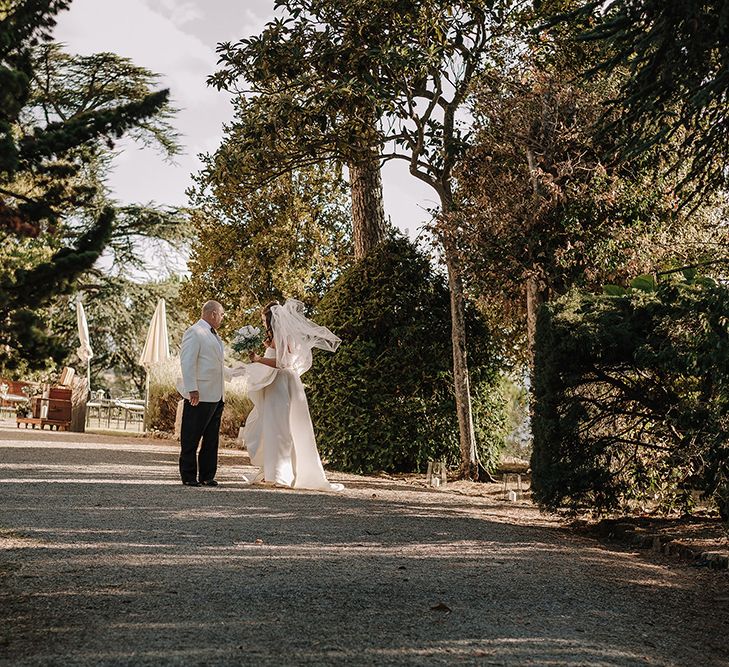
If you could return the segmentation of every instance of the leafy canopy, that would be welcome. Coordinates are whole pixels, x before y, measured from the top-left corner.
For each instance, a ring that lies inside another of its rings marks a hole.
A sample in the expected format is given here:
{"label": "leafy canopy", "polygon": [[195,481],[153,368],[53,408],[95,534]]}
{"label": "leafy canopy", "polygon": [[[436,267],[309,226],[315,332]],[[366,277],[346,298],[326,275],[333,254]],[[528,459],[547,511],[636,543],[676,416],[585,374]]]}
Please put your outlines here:
{"label": "leafy canopy", "polygon": [[413,174],[441,192],[444,172],[448,181],[450,172],[466,141],[466,131],[454,118],[465,97],[470,79],[486,60],[488,47],[509,13],[525,3],[484,1],[456,2],[425,2],[413,0],[351,0],[343,1],[277,0],[276,5],[285,15],[271,22],[259,36],[220,45],[218,51],[223,68],[209,79],[211,84],[238,94],[238,110],[230,132],[235,141],[217,154],[218,169],[235,172],[254,189],[262,178],[269,178],[324,160],[350,161],[363,149],[377,149],[382,160],[406,160]]}
{"label": "leafy canopy", "polygon": [[644,279],[635,282],[636,287],[616,296],[572,293],[553,302],[543,310],[538,327],[535,377],[534,448],[532,463],[535,498],[549,508],[590,506],[600,511],[623,509],[635,502],[643,504],[657,500],[662,509],[691,509],[696,489],[715,499],[725,518],[729,518],[729,389],[725,370],[729,364],[729,290],[714,281],[700,278],[694,272],[656,284]]}
{"label": "leafy canopy", "polygon": [[[713,261],[725,254],[729,243],[726,227],[719,224],[723,208],[721,201],[708,202],[690,214],[678,209],[677,176],[657,177],[648,160],[639,157],[629,162],[608,159],[622,136],[600,133],[599,126],[606,104],[621,86],[620,76],[600,74],[587,81],[577,77],[578,54],[570,66],[569,43],[538,43],[508,59],[508,67],[483,73],[474,83],[472,111],[475,123],[474,141],[457,175],[464,203],[456,234],[467,285],[487,314],[499,323],[515,359],[525,359],[526,307],[524,284],[527,279],[535,279],[548,299],[577,287],[598,291],[605,282],[624,282],[630,276],[684,264]],[[522,44],[529,44],[529,34],[521,34]]]}
{"label": "leafy canopy", "polygon": [[598,72],[627,73],[609,108],[620,113],[616,117],[606,116],[605,133],[620,132],[621,152],[629,158],[650,151],[669,162],[674,171],[684,176],[681,184],[684,197],[689,200],[714,194],[729,183],[725,166],[729,158],[729,4],[726,0],[685,0],[678,2],[659,0],[613,0],[606,2],[590,0],[580,2],[573,12],[564,12],[564,3],[544,2],[537,3],[551,18],[551,23],[587,22],[590,26],[580,31],[577,38],[594,44],[598,52],[597,63],[586,71],[588,78]]}
{"label": "leafy canopy", "polygon": [[[79,277],[90,271],[115,234],[115,210],[103,191],[103,164],[115,140],[131,132],[165,131],[164,123],[155,125],[154,117],[163,118],[168,109],[168,91],[150,91],[151,80],[139,73],[141,86],[121,92],[124,87],[122,74],[90,64],[91,59],[81,61],[64,56],[59,49],[48,43],[57,12],[67,7],[69,2],[37,1],[5,3],[0,18],[0,236],[4,246],[21,254],[0,269],[0,369],[40,368],[65,358],[69,352],[51,335],[47,311],[58,297],[75,291]],[[112,83],[117,79],[119,98],[115,100]],[[87,87],[69,89],[80,84],[83,71]]]}
{"label": "leafy canopy", "polygon": [[250,192],[233,177],[214,171],[199,173],[196,187],[190,191],[193,208],[191,220],[195,234],[188,266],[192,275],[183,290],[183,301],[190,316],[195,316],[203,302],[209,298],[220,300],[227,312],[225,325],[234,326],[259,321],[258,310],[272,299],[297,298],[313,306],[352,259],[346,186],[337,170],[322,165],[297,171],[268,184],[255,192]]}

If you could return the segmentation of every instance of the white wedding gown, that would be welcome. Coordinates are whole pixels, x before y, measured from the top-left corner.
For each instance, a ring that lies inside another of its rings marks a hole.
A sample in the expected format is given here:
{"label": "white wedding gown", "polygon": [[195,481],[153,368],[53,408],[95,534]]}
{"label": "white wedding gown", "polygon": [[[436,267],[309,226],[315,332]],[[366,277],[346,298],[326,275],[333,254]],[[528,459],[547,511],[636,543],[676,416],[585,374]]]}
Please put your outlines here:
{"label": "white wedding gown", "polygon": [[[293,488],[338,491],[344,488],[342,484],[332,484],[327,480],[318,451],[304,387],[296,368],[273,368],[267,365],[253,362],[244,366],[248,393],[254,405],[243,430],[243,438],[252,463],[262,469],[264,481]],[[267,348],[264,357],[276,359],[276,353],[273,348]]]}

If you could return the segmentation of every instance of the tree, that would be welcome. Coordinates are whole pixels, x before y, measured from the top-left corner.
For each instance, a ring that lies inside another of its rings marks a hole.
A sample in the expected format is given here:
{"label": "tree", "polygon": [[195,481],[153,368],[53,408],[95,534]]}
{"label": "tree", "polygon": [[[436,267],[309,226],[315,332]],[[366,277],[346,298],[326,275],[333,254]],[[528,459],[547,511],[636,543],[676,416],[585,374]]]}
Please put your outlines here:
{"label": "tree", "polygon": [[383,240],[386,231],[379,160],[378,111],[363,80],[377,75],[378,63],[364,60],[353,44],[360,45],[374,41],[386,26],[381,13],[376,20],[363,21],[362,11],[369,11],[361,2],[358,13],[340,12],[322,2],[315,8],[308,2],[277,0],[275,6],[286,10],[289,18],[272,21],[260,35],[242,40],[236,44],[224,43],[218,47],[222,69],[210,78],[211,85],[237,93],[235,119],[228,131],[229,138],[218,151],[212,167],[225,172],[234,171],[251,192],[295,170],[333,161],[348,165],[351,193],[352,233],[355,257],[360,259]]}
{"label": "tree", "polygon": [[[167,325],[171,348],[178,347],[184,331],[189,325],[189,319],[180,304],[180,292],[183,285],[177,278],[147,281],[133,280],[123,276],[111,275],[99,275],[92,280],[88,276],[83,287],[84,303],[94,355],[91,360],[91,384],[93,388],[103,388],[115,391],[115,395],[132,393],[140,396],[144,394],[147,372],[138,362],[143,349],[150,322],[159,298],[164,298],[167,305]],[[53,332],[67,352],[78,348],[78,334],[74,295],[61,297],[55,301],[48,314]],[[67,364],[81,363],[72,352],[66,359]]]}
{"label": "tree", "polygon": [[[312,416],[318,427],[318,446],[330,464],[339,469],[356,473],[425,471],[429,460],[445,460],[449,466],[460,462],[459,436],[452,389],[449,318],[450,298],[445,276],[430,260],[428,255],[403,236],[393,233],[378,248],[345,271],[316,307],[316,321],[339,333],[344,343],[335,355],[319,355],[307,378]],[[491,470],[503,446],[505,415],[500,393],[499,352],[487,327],[472,306],[467,313],[472,369],[475,420],[480,459]]]}
{"label": "tree", "polygon": [[[378,151],[380,161],[398,159],[407,161],[411,174],[434,188],[440,203],[435,229],[448,270],[451,306],[454,381],[464,476],[476,474],[476,447],[469,386],[462,277],[449,222],[455,215],[459,205],[454,190],[454,169],[468,141],[466,128],[457,121],[457,114],[464,109],[472,80],[488,57],[489,49],[511,13],[523,3],[481,1],[421,2],[413,0],[350,0],[346,2],[311,2],[307,0],[280,0],[276,6],[285,8],[289,17],[269,24],[266,40],[244,40],[236,45],[222,44],[220,51],[225,68],[211,80],[220,87],[231,87],[240,77],[270,81],[282,87],[286,95],[272,97],[269,104],[260,101],[241,103],[241,108],[253,122],[241,125],[241,140],[252,146],[252,163],[286,164],[287,147],[294,157],[318,160],[340,154],[340,146],[356,143]],[[259,62],[254,55],[271,44],[271,57]],[[221,155],[221,163],[226,169],[235,159]],[[282,133],[285,138],[284,150],[277,153]],[[294,80],[294,94],[289,95],[286,85]],[[322,64],[312,71],[311,61]]]}
{"label": "tree", "polygon": [[[78,277],[73,291],[83,294],[90,335],[95,353],[91,363],[92,384],[127,392],[144,390],[145,373],[138,363],[151,315],[159,298],[165,298],[168,305],[168,329],[173,344],[180,338],[184,314],[179,305],[180,286],[178,280],[165,278],[165,260],[177,256],[190,239],[189,217],[184,211],[154,204],[120,205],[109,198],[106,183],[114,155],[114,150],[102,142],[81,147],[76,153],[83,167],[76,179],[95,190],[94,204],[64,219],[58,230],[57,242],[70,245],[93,221],[97,207],[112,206],[115,212],[114,222],[104,253],[106,266],[102,272],[96,265]],[[158,76],[112,53],[71,56],[52,43],[34,49],[35,75],[31,92],[33,115],[67,120],[81,113],[121,101],[128,102],[143,98],[156,84]],[[166,104],[159,112],[129,130],[128,135],[138,144],[159,150],[169,159],[180,151],[176,133],[169,122],[174,110]],[[45,311],[44,319],[66,353],[60,363],[73,363],[77,337],[74,297],[70,295],[56,298]],[[150,253],[155,257],[154,279],[148,278]]]}
{"label": "tree", "polygon": [[509,70],[486,73],[475,87],[473,113],[476,120],[476,138],[459,174],[459,183],[467,198],[460,236],[462,255],[470,287],[478,294],[485,310],[491,310],[512,342],[515,359],[532,361],[537,312],[542,303],[577,286],[599,291],[606,282],[623,282],[641,273],[655,271],[682,263],[715,260],[722,245],[726,248],[727,234],[711,220],[712,210],[709,206],[690,217],[679,211],[675,194],[677,177],[656,178],[647,158],[628,162],[605,159],[622,137],[597,132],[605,104],[620,86],[619,77],[602,75],[585,82],[571,75],[569,50],[560,48],[558,57],[538,52],[551,51],[557,44],[544,44],[513,60]]}
{"label": "tree", "polygon": [[294,297],[311,306],[315,305],[340,272],[351,262],[351,249],[346,187],[338,172],[324,166],[312,166],[280,177],[252,193],[230,173],[208,170],[198,173],[196,186],[189,192],[193,206],[192,221],[196,236],[188,266],[193,276],[183,289],[184,306],[190,314],[196,314],[203,300],[214,297],[222,303],[227,312],[226,322],[259,324],[259,308],[270,300]]}
{"label": "tree", "polygon": [[573,12],[564,12],[564,2],[540,1],[536,5],[560,27],[576,19],[588,26],[577,35],[577,39],[593,43],[600,50],[596,62],[584,72],[588,78],[599,72],[628,72],[611,102],[604,129],[605,134],[621,133],[620,151],[628,159],[648,151],[684,177],[680,181],[685,199],[710,196],[727,186],[728,180],[725,166],[729,158],[729,50],[726,45],[729,31],[729,2],[725,0],[688,0],[681,2],[666,2],[662,0],[613,0],[609,2],[583,0]]}
{"label": "tree", "polygon": [[589,506],[598,511],[615,511],[633,503],[657,503],[660,509],[691,510],[696,490],[715,500],[725,520],[729,520],[729,449],[727,368],[729,355],[726,315],[729,304],[729,289],[691,270],[671,275],[659,282],[644,277],[633,282],[631,289],[613,290],[611,295],[594,295],[575,292],[555,300],[540,312],[537,344],[540,350],[535,376],[534,452],[532,457],[533,489],[536,501],[549,508]]}
{"label": "tree", "polygon": [[[46,123],[68,121],[88,113],[139,102],[145,99],[159,83],[160,76],[146,68],[136,65],[129,59],[110,52],[95,53],[87,56],[72,55],[64,51],[60,44],[52,43],[40,44],[32,50],[32,62],[34,74],[27,106],[20,122],[27,121],[29,126],[41,116]],[[161,150],[168,159],[180,153],[179,136],[170,122],[177,111],[167,101],[153,114],[141,118],[126,130],[125,136],[132,139],[139,145]],[[97,158],[102,159],[109,154],[101,150],[106,144],[84,145],[85,150],[96,148]]]}
{"label": "tree", "polygon": [[[29,2],[9,2],[0,17],[0,167],[0,229],[5,243],[24,245],[23,238],[32,237],[48,246],[48,252],[24,254],[25,265],[0,274],[0,366],[11,369],[25,362],[31,367],[43,367],[49,359],[60,360],[66,353],[48,333],[41,311],[58,296],[73,291],[76,279],[94,265],[111,236],[115,214],[113,208],[96,200],[97,188],[81,175],[85,165],[84,152],[106,143],[110,148],[115,140],[164,109],[168,99],[168,91],[146,92],[130,102],[116,103],[112,100],[93,109],[85,109],[67,118],[45,118],[37,113],[33,93],[36,72],[32,49],[48,39],[58,11],[67,8],[69,2],[33,0]],[[88,223],[77,229],[71,240],[61,234],[64,221],[76,214],[86,214]]]}
{"label": "tree", "polygon": [[[40,44],[33,51],[34,76],[32,80],[28,104],[20,120],[24,132],[30,131],[34,119],[43,118],[46,122],[69,121],[88,113],[127,103],[136,103],[144,100],[158,83],[159,76],[113,53],[99,53],[88,56],[69,55],[57,43]],[[141,245],[162,247],[166,244],[179,251],[187,239],[185,214],[178,209],[151,204],[121,205],[110,199],[106,182],[116,153],[112,142],[88,142],[74,150],[73,158],[81,167],[72,182],[94,194],[88,206],[71,211],[73,215],[66,215],[58,232],[62,242],[68,244],[93,223],[95,214],[106,205],[115,209],[115,220],[105,252],[113,257],[112,272],[130,274],[134,271],[142,272],[145,267]],[[176,110],[167,102],[155,112],[129,128],[125,135],[139,145],[158,150],[168,161],[181,152],[177,133],[170,123]]]}

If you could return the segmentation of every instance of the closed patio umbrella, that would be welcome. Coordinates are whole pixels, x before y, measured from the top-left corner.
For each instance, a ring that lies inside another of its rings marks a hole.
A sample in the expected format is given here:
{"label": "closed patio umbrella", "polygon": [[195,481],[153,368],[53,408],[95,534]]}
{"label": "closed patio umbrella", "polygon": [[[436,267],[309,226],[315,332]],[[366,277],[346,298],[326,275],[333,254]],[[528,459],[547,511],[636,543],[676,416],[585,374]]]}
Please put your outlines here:
{"label": "closed patio umbrella", "polygon": [[164,298],[160,298],[153,316],[151,320],[145,344],[139,360],[139,364],[147,368],[156,363],[167,361],[170,357],[166,317],[166,306]]}
{"label": "closed patio umbrella", "polygon": [[154,364],[161,363],[168,360],[170,356],[166,317],[166,307],[165,300],[160,298],[150,324],[145,344],[139,360],[139,364],[145,367],[147,373],[145,393],[145,413],[144,420],[146,429],[147,423],[147,413],[149,397],[149,375],[150,369]]}
{"label": "closed patio umbrella", "polygon": [[90,375],[90,361],[93,356],[93,352],[90,343],[88,325],[83,306],[80,297],[76,301],[76,308],[78,331],[80,345],[77,349],[77,354],[82,363],[86,363],[87,387],[87,394],[91,392]]}

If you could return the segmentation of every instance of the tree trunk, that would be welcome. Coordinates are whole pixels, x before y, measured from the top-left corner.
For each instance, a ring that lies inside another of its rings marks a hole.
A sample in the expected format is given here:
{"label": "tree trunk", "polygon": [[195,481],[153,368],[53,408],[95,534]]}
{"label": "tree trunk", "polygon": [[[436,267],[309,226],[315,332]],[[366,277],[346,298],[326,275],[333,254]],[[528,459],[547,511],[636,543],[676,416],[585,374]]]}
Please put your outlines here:
{"label": "tree trunk", "polygon": [[[535,342],[538,309],[547,299],[547,288],[542,278],[543,274],[535,263],[527,277],[526,284],[527,328],[529,359],[530,369],[533,373],[534,366]],[[532,149],[527,147],[526,153],[528,168],[534,196],[537,201],[545,199],[548,193],[539,176],[539,166],[535,155]]]}
{"label": "tree trunk", "polygon": [[535,267],[527,277],[525,286],[527,314],[527,331],[530,369],[534,369],[535,342],[538,311],[542,304],[547,301],[547,290],[541,277],[539,270]]}
{"label": "tree trunk", "polygon": [[466,341],[465,308],[462,279],[456,253],[449,247],[449,243],[444,239],[444,253],[448,276],[450,297],[454,385],[457,415],[458,419],[461,462],[460,473],[463,478],[477,479],[479,475],[474,425],[471,400]]}
{"label": "tree trunk", "polygon": [[88,392],[87,378],[77,376],[73,378],[71,387],[72,391],[71,400],[72,404],[71,409],[71,418],[70,431],[82,433],[85,432],[86,416]]}
{"label": "tree trunk", "polygon": [[382,188],[382,182],[378,154],[373,151],[366,151],[361,160],[353,161],[348,165],[350,177],[353,229],[353,239],[355,259],[360,259],[365,256],[385,238],[386,230]]}

